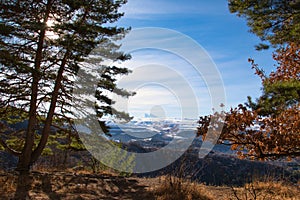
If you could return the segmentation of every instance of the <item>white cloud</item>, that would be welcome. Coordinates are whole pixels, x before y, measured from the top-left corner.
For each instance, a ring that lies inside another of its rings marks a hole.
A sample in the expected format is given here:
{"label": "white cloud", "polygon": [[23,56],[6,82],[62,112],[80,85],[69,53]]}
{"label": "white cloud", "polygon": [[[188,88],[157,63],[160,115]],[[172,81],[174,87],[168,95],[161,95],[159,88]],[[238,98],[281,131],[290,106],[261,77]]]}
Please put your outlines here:
{"label": "white cloud", "polygon": [[[134,49],[142,43],[142,48],[138,48],[132,52],[126,52],[132,54],[132,59],[121,64],[133,70],[133,73],[123,77],[118,81],[118,86],[132,91],[136,91],[139,98],[135,97],[131,97],[127,103],[119,99],[120,106],[128,110],[128,103],[130,99],[134,99],[131,109],[140,115],[155,105],[162,105],[167,106],[170,111],[172,106],[173,112],[167,112],[173,115],[178,114],[176,108],[184,109],[185,113],[191,113],[191,116],[195,118],[200,115],[210,113],[212,109],[212,98],[205,81],[209,81],[211,91],[218,91],[219,81],[213,81],[218,78],[216,72],[210,68],[211,64],[204,52],[198,51],[193,49],[192,45],[198,45],[195,43],[190,44],[182,42],[181,44],[175,42],[187,40],[183,37],[179,38],[161,34],[138,35],[129,39],[124,44],[126,49]],[[159,44],[165,43],[166,49],[144,48],[148,46],[152,47],[157,45],[152,42]],[[169,99],[170,93],[177,98],[177,102],[183,101],[183,105],[176,104],[176,102]],[[165,96],[162,92],[157,90],[157,86],[166,87]],[[148,90],[140,90],[140,88],[145,86],[149,86]],[[198,67],[192,65],[189,61],[191,59]],[[184,58],[186,54],[190,58]],[[125,46],[130,44],[132,47]],[[176,52],[181,53],[178,56]]]}
{"label": "white cloud", "polygon": [[219,15],[223,13],[224,8],[224,2],[218,2],[218,4],[211,4],[206,1],[193,0],[189,1],[179,0],[150,0],[152,1],[146,0],[130,0],[127,4],[122,7],[121,11],[125,13],[125,18],[146,19],[152,19],[155,15],[178,14],[189,14],[210,15],[215,14]]}

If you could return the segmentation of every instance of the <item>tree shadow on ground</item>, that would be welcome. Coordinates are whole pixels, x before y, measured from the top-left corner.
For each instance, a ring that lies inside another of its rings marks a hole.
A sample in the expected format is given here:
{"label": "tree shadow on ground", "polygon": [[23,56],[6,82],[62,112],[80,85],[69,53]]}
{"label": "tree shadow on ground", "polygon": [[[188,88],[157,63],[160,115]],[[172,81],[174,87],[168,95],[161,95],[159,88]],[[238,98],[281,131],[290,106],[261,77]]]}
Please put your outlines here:
{"label": "tree shadow on ground", "polygon": [[138,200],[142,199],[149,200],[155,199],[154,195],[151,191],[147,190],[147,186],[143,185],[133,178],[127,178],[120,176],[103,175],[93,174],[83,174],[61,173],[50,173],[44,174],[40,173],[39,175],[35,177],[35,182],[32,188],[33,198],[45,197],[50,200],[73,199],[79,200],[86,199],[101,199],[105,200],[124,199]]}
{"label": "tree shadow on ground", "polygon": [[61,200],[60,196],[54,191],[52,189],[51,178],[48,174],[44,174],[46,175],[41,176],[41,188],[42,192],[43,192],[48,196],[50,200]]}

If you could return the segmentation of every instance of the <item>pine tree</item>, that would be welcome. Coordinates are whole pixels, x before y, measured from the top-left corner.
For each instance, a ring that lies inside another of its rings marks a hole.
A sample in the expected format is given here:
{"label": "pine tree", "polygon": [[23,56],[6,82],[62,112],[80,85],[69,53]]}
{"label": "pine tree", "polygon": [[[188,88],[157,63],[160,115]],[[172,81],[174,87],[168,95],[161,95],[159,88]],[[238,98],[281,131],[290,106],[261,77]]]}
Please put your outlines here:
{"label": "pine tree", "polygon": [[[85,68],[84,61],[96,47],[103,49],[98,55],[98,60],[111,59],[114,55],[114,61],[123,61],[131,57],[118,51],[118,46],[114,44],[116,40],[124,37],[128,29],[108,25],[115,22],[124,14],[118,12],[119,7],[126,3],[126,0],[16,0],[1,0],[0,5],[0,98],[1,126],[6,127],[1,130],[0,141],[5,150],[19,157],[17,169],[21,174],[27,174],[31,166],[41,155],[46,145],[53,127],[65,129],[72,126],[72,114],[71,109],[72,101],[73,80],[79,70]],[[114,66],[99,66],[105,70],[98,84],[99,90],[108,90],[123,96],[130,96],[129,92],[117,88],[113,77],[126,74],[130,71],[125,68],[121,68]],[[111,112],[113,101],[103,95],[97,94],[97,98],[101,104],[97,108],[98,116],[108,114],[122,116],[115,112]],[[26,119],[26,128],[14,129],[13,125],[24,121]],[[24,188],[19,187],[16,198],[24,199]],[[124,112],[122,117],[129,117]],[[8,143],[14,139],[14,144]],[[103,122],[98,122],[104,126]]]}
{"label": "pine tree", "polygon": [[[256,34],[262,41],[266,42],[268,41],[271,45],[276,46],[291,43],[299,43],[300,33],[300,0],[273,0],[275,1],[267,0],[229,0],[228,2],[229,8],[231,13],[236,13],[240,17],[246,18],[249,27],[251,32]],[[269,48],[269,44],[263,43],[256,46],[257,49],[265,49]]]}

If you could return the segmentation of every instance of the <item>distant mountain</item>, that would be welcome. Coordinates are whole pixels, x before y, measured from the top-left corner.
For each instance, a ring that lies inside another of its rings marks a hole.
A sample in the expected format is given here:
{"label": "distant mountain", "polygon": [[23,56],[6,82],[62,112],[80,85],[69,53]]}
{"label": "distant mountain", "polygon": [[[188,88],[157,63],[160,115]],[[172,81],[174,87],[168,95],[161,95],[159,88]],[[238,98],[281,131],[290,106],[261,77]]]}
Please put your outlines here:
{"label": "distant mountain", "polygon": [[[180,131],[196,131],[196,125],[194,120],[179,120],[175,119],[161,120],[154,120],[146,118],[142,118],[133,120],[126,124],[117,124],[111,121],[107,124],[110,128],[110,132],[112,136],[111,139],[112,140],[123,143],[134,143],[140,146],[148,148],[160,148],[170,143],[174,138],[183,140],[187,139],[182,135],[178,136]],[[229,146],[219,144],[214,146],[213,151],[215,153],[230,154],[234,154],[234,151],[231,150]],[[195,138],[198,142],[199,140],[197,148],[201,148],[202,142],[199,138]]]}
{"label": "distant mountain", "polygon": [[145,113],[144,116],[146,118],[157,118],[157,116],[151,113],[149,114]]}

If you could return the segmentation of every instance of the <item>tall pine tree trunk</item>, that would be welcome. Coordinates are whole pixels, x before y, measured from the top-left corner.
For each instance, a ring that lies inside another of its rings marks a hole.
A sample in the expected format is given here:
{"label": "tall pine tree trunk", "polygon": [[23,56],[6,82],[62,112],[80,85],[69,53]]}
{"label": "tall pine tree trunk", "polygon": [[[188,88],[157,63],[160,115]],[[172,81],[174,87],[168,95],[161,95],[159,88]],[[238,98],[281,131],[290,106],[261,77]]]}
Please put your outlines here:
{"label": "tall pine tree trunk", "polygon": [[[31,187],[31,179],[29,174],[32,163],[32,158],[34,143],[34,135],[36,130],[37,122],[37,109],[38,95],[40,76],[41,62],[42,64],[44,43],[46,34],[46,27],[43,27],[40,32],[38,41],[37,46],[36,55],[34,63],[34,69],[32,72],[32,76],[33,78],[31,88],[31,96],[30,103],[28,124],[26,134],[25,144],[21,154],[19,157],[18,163],[16,171],[20,172],[19,173],[16,192],[14,198],[15,199],[22,200],[27,198],[29,191]],[[48,0],[47,2],[45,15],[42,22],[46,24],[49,18],[50,13],[52,4],[52,0]]]}
{"label": "tall pine tree trunk", "polygon": [[15,193],[13,200],[23,200],[30,199],[29,196],[29,192],[31,188],[32,181],[32,177],[30,176],[29,171],[20,171],[18,176],[16,192]]}

